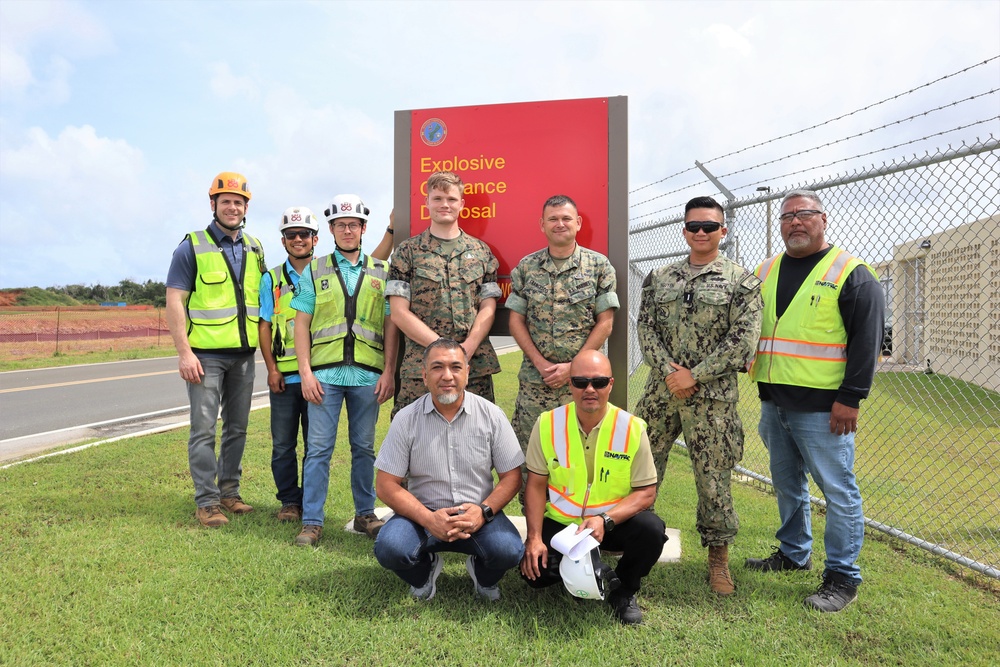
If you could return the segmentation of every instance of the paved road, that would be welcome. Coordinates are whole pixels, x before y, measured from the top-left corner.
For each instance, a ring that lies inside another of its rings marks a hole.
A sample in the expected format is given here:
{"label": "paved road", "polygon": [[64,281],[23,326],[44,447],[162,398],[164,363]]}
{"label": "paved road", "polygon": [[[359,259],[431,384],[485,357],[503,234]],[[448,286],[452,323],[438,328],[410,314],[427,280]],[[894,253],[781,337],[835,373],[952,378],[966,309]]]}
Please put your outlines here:
{"label": "paved road", "polygon": [[[56,446],[127,433],[170,424],[187,422],[188,399],[184,383],[177,373],[177,357],[160,358],[0,373],[0,461],[15,459]],[[255,406],[267,406],[266,369],[258,354],[255,384]],[[494,337],[493,341],[498,350],[516,348],[511,337]]]}

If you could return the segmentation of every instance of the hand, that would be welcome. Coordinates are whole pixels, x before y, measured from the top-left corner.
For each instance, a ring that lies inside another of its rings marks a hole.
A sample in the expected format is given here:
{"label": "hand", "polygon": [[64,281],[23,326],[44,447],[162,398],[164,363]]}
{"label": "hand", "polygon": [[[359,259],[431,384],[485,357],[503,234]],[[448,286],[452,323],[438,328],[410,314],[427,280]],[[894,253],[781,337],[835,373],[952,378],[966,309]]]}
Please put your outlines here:
{"label": "hand", "polygon": [[470,349],[470,343],[466,340],[459,344],[465,353],[466,357],[467,364],[471,359],[476,350],[475,348]]}
{"label": "hand", "polygon": [[425,527],[440,541],[451,542],[462,539],[468,539],[472,532],[472,520],[466,517],[461,505],[437,510],[432,513],[430,525]]}
{"label": "hand", "polygon": [[591,535],[598,543],[602,543],[605,535],[604,520],[601,516],[591,516],[584,520],[580,525],[576,533],[578,534],[589,527],[592,531]]}
{"label": "hand", "polygon": [[313,374],[309,373],[309,375],[301,374],[301,387],[303,397],[309,402],[317,405],[321,405],[325,393],[322,388],[319,382]]}
{"label": "hand", "polygon": [[857,431],[859,409],[850,407],[838,402],[834,402],[831,410],[830,425],[830,432],[839,435],[845,435]]}
{"label": "hand", "polygon": [[193,384],[200,384],[204,373],[200,360],[197,357],[193,352],[189,351],[179,355],[179,372],[181,377],[186,381]]}
{"label": "hand", "polygon": [[529,537],[525,543],[525,552],[520,564],[520,571],[526,578],[533,581],[539,577],[542,569],[547,568],[547,562],[548,550],[544,543],[540,537]]}
{"label": "hand", "polygon": [[665,377],[665,383],[669,391],[677,398],[688,398],[696,392],[698,387],[696,382],[691,374],[690,370],[678,364],[671,362],[671,366],[676,370]]}
{"label": "hand", "polygon": [[272,371],[268,371],[268,376],[267,383],[271,391],[275,393],[282,393],[285,389],[285,383],[283,374],[276,369]]}
{"label": "hand", "polygon": [[540,370],[542,378],[546,385],[552,388],[559,388],[564,386],[569,382],[570,374],[570,363],[553,364]]}
{"label": "hand", "polygon": [[388,399],[393,397],[395,388],[394,381],[394,369],[387,368],[380,376],[375,386],[374,392],[380,405],[387,401]]}
{"label": "hand", "polygon": [[388,230],[393,231],[394,229],[394,210],[393,208],[390,212],[389,217],[389,224],[387,228]]}
{"label": "hand", "polygon": [[452,523],[454,527],[455,535],[461,539],[466,539],[481,528],[485,523],[485,519],[483,515],[482,509],[478,504],[464,503],[457,507],[458,512],[452,516]]}

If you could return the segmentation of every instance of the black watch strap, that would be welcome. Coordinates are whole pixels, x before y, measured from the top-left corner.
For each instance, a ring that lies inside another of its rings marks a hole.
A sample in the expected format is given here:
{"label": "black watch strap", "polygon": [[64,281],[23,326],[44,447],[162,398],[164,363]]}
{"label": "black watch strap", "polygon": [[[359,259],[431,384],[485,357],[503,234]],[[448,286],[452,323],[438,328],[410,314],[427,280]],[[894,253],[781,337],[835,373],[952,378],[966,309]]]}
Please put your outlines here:
{"label": "black watch strap", "polygon": [[615,527],[615,523],[613,519],[606,513],[603,512],[598,515],[603,518],[605,532],[609,532],[613,531]]}
{"label": "black watch strap", "polygon": [[494,512],[490,506],[483,502],[480,506],[482,510],[484,520],[488,523],[494,519]]}

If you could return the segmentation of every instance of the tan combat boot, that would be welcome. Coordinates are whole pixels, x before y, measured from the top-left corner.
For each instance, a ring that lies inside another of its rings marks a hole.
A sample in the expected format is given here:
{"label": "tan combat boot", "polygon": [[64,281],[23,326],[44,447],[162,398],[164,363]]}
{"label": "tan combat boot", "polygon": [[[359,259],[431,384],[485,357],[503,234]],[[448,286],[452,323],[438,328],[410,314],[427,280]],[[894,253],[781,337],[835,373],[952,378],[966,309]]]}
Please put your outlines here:
{"label": "tan combat boot", "polygon": [[728,567],[728,545],[709,546],[709,582],[711,590],[716,593],[723,596],[732,595],[735,591],[735,586]]}

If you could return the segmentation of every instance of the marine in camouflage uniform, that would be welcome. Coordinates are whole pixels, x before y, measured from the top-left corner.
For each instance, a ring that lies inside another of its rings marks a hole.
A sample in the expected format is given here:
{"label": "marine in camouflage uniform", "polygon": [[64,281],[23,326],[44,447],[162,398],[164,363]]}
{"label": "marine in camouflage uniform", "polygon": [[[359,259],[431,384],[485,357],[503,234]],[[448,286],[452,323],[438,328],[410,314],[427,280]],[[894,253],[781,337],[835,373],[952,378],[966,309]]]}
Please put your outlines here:
{"label": "marine in camouflage uniform", "polygon": [[[409,310],[439,337],[451,338],[461,343],[467,340],[483,304],[502,295],[497,280],[498,262],[487,244],[461,231],[456,238],[444,240],[431,234],[432,228],[399,244],[393,253],[386,293],[392,304],[392,297],[401,297],[409,303]],[[400,387],[391,416],[427,392],[422,377],[424,347],[407,335],[404,354],[400,369]],[[494,403],[492,375],[500,372],[499,361],[487,334],[469,360],[468,390]],[[437,173],[428,180],[429,201],[439,190],[433,184]],[[458,183],[448,189],[462,193],[461,180],[452,174],[447,176]],[[393,319],[402,331],[405,326],[397,321],[397,309],[393,306]],[[431,205],[432,224],[437,213]]]}
{"label": "marine in camouflage uniform", "polygon": [[[558,268],[547,248],[528,255],[520,261],[511,273],[512,289],[505,305],[508,309],[523,316],[532,342],[545,360],[554,364],[569,363],[584,347],[594,328],[599,313],[619,308],[615,271],[609,260],[600,253],[578,246],[572,255]],[[553,388],[545,384],[541,373],[526,353],[519,371],[519,388],[512,422],[522,450],[526,449],[534,423],[541,413],[572,401],[569,384]],[[603,339],[595,347],[603,345]]]}
{"label": "marine in camouflage uniform", "polygon": [[[644,281],[637,323],[638,340],[650,372],[644,394],[636,408],[636,414],[648,422],[651,445],[658,476],[661,481],[672,444],[682,432],[689,452],[698,496],[696,523],[702,545],[710,547],[710,565],[714,548],[721,547],[722,557],[728,558],[728,546],[735,538],[739,525],[730,490],[732,470],[743,456],[743,431],[738,412],[738,372],[753,358],[760,332],[762,306],[759,281],[752,273],[718,253],[718,244],[724,234],[722,209],[694,208],[685,215],[688,220],[706,220],[717,216],[716,231],[709,233],[684,231],[693,252],[689,258],[651,271]],[[669,378],[674,373],[687,374],[696,384],[686,392],[671,391]],[[704,236],[714,237],[715,257],[700,267],[694,251],[705,254]],[[728,592],[712,589],[725,594],[733,592],[727,566]]]}

